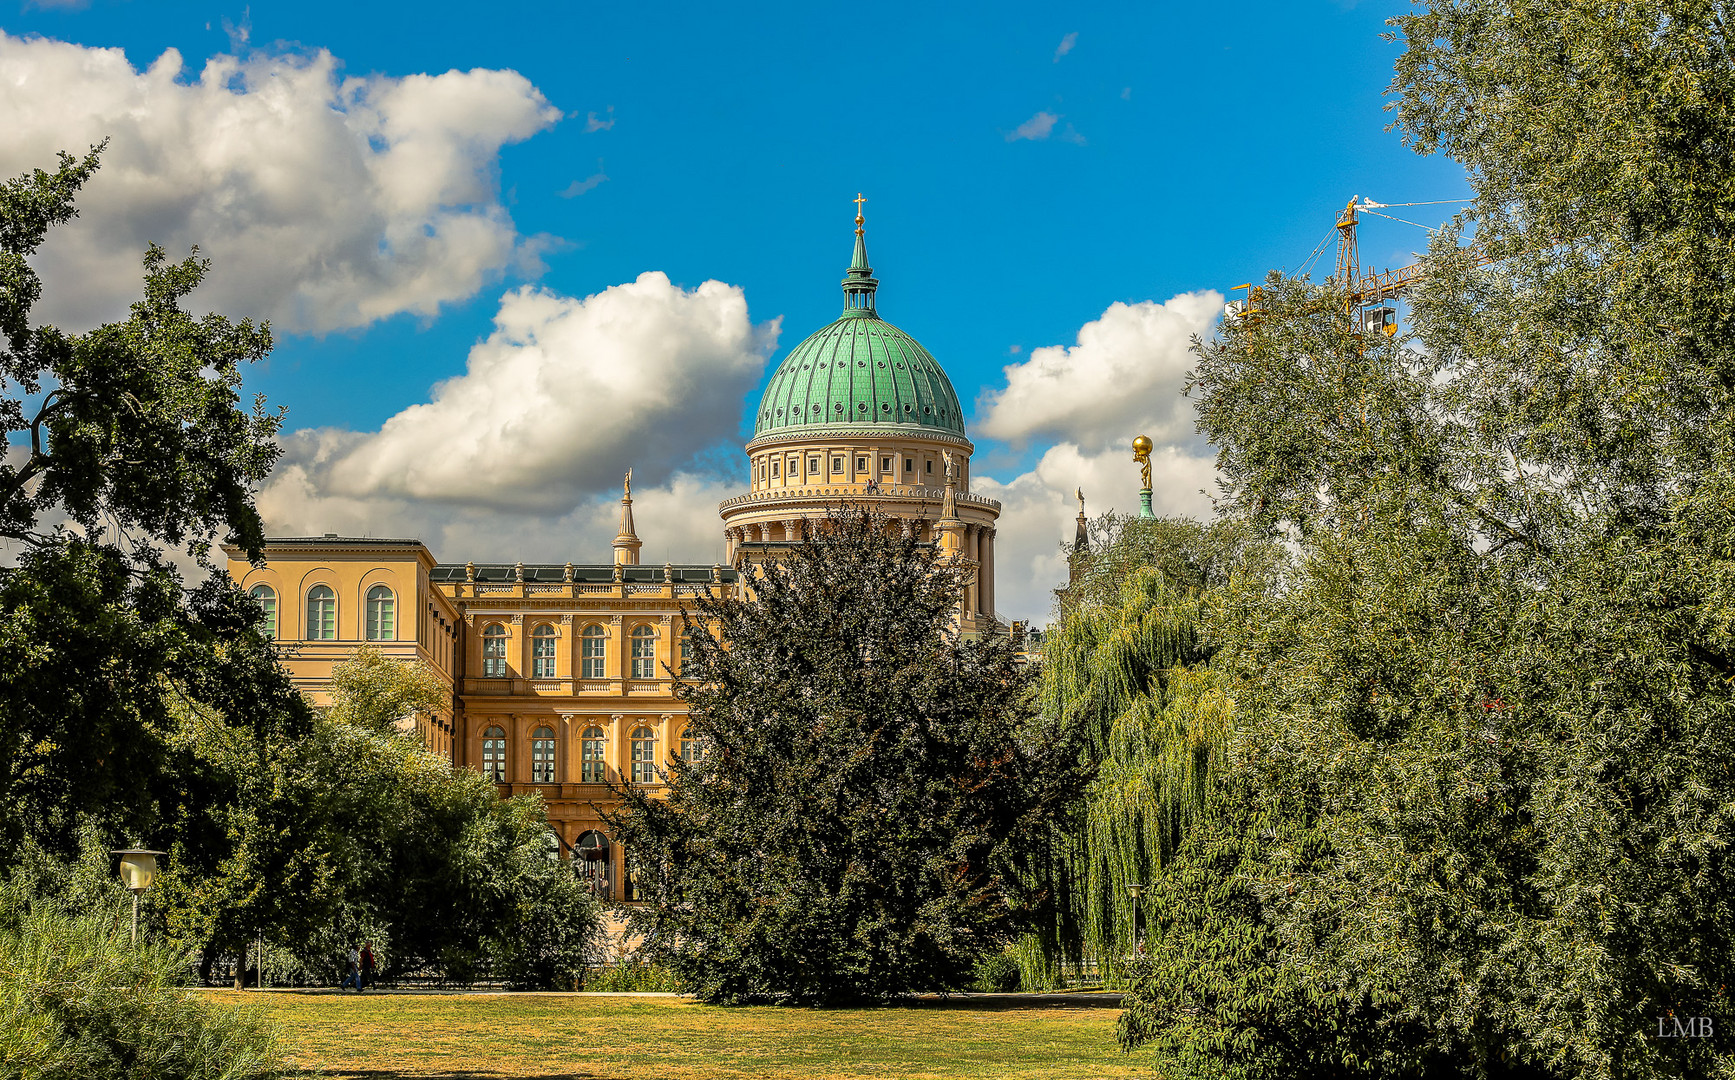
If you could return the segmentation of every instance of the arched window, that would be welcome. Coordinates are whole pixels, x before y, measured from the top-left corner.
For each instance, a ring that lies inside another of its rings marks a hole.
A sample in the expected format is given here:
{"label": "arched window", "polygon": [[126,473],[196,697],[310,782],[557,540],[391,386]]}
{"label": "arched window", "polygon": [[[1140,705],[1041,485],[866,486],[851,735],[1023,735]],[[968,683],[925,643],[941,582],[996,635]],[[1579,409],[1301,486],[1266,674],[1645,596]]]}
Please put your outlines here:
{"label": "arched window", "polygon": [[679,645],[679,656],[682,674],[686,673],[686,664],[693,658],[693,636],[691,627],[684,629],[681,635]]}
{"label": "arched window", "polygon": [[335,626],[336,596],[330,587],[323,585],[316,585],[307,592],[307,607],[306,640],[335,640],[336,636]]}
{"label": "arched window", "polygon": [[556,674],[556,643],[557,631],[552,625],[542,624],[535,629],[532,636],[533,678],[554,678]]}
{"label": "arched window", "polygon": [[506,660],[507,632],[504,626],[497,624],[490,624],[483,632],[482,650],[483,660],[483,676],[490,678],[500,678],[508,675]]}
{"label": "arched window", "polygon": [[395,640],[395,599],[392,590],[384,585],[375,585],[369,589],[366,595],[366,639],[372,641]]}
{"label": "arched window", "polygon": [[551,863],[559,862],[562,846],[561,841],[557,833],[552,829],[547,829],[544,834],[544,851],[546,856]]}
{"label": "arched window", "polygon": [[498,726],[492,726],[484,732],[482,755],[482,771],[485,776],[497,783],[506,783],[506,739],[504,730]]}
{"label": "arched window", "polygon": [[581,737],[581,782],[592,783],[600,783],[607,781],[607,770],[605,757],[606,743],[603,731],[597,727],[591,727],[584,730]]}
{"label": "arched window", "polygon": [[556,744],[553,729],[546,727],[540,727],[533,733],[531,750],[532,782],[540,784],[551,784],[555,782],[555,766]]}
{"label": "arched window", "polygon": [[589,886],[594,894],[605,900],[612,899],[612,871],[611,846],[606,836],[594,829],[581,834],[574,846],[574,870]]}
{"label": "arched window", "polygon": [[581,639],[581,677],[587,679],[599,679],[606,678],[607,631],[600,625],[592,624],[584,628]]}
{"label": "arched window", "polygon": [[263,614],[265,632],[268,637],[276,638],[278,634],[277,595],[274,589],[264,584],[257,584],[250,589],[248,594],[259,606]]}
{"label": "arched window", "polygon": [[631,778],[634,783],[654,783],[657,779],[655,770],[656,762],[656,742],[654,733],[650,728],[641,726],[634,729],[631,734]]}
{"label": "arched window", "polygon": [[682,761],[690,765],[695,764],[702,760],[704,756],[704,749],[700,740],[695,737],[689,728],[684,728],[680,738],[680,756]]}
{"label": "arched window", "polygon": [[631,677],[638,679],[650,679],[656,677],[656,659],[655,655],[656,631],[652,626],[640,625],[633,630],[631,636]]}

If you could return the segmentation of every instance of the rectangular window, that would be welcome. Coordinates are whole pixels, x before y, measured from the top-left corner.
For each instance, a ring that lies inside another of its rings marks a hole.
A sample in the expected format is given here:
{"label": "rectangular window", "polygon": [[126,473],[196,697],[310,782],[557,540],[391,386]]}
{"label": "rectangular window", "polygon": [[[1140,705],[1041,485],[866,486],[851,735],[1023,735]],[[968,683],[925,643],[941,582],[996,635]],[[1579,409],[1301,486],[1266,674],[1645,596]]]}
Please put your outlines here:
{"label": "rectangular window", "polygon": [[832,460],[832,470],[834,473],[841,474],[844,472],[844,459],[841,457],[834,457]]}
{"label": "rectangular window", "polygon": [[507,676],[506,655],[506,639],[503,633],[499,635],[485,636],[483,640],[483,654],[484,678],[502,678]]}
{"label": "rectangular window", "polygon": [[930,459],[926,461],[926,472],[931,475],[934,471],[934,462]]}
{"label": "rectangular window", "polygon": [[904,465],[905,473],[914,472],[914,464],[913,459],[906,459]]}
{"label": "rectangular window", "polygon": [[631,641],[631,665],[632,677],[636,679],[650,679],[656,677],[655,651],[656,638],[649,635],[635,635]]}
{"label": "rectangular window", "polygon": [[892,470],[892,458],[888,456],[886,457],[882,457],[881,464],[881,468],[882,472],[890,473]]}
{"label": "rectangular window", "polygon": [[808,469],[809,475],[818,475],[820,471],[820,459],[817,457],[810,457],[808,463]]}
{"label": "rectangular window", "polygon": [[532,783],[550,784],[555,782],[555,741],[548,729],[539,729],[538,734],[549,732],[547,736],[532,739]]}
{"label": "rectangular window", "polygon": [[861,473],[867,471],[867,459],[864,455],[856,459],[856,472]]}
{"label": "rectangular window", "polygon": [[582,741],[581,783],[600,783],[606,781],[607,777],[605,757],[605,741],[599,729],[592,728],[587,730]]}
{"label": "rectangular window", "polygon": [[[656,782],[655,740],[648,738],[633,738],[631,748],[631,782],[647,784]],[[641,728],[640,731],[649,731]]]}
{"label": "rectangular window", "polygon": [[772,462],[770,474],[772,478],[780,478],[780,462]]}
{"label": "rectangular window", "polygon": [[538,636],[533,639],[533,678],[553,679],[556,675],[555,638],[551,636]]}
{"label": "rectangular window", "polygon": [[606,636],[586,634],[581,640],[581,677],[585,679],[605,679]]}

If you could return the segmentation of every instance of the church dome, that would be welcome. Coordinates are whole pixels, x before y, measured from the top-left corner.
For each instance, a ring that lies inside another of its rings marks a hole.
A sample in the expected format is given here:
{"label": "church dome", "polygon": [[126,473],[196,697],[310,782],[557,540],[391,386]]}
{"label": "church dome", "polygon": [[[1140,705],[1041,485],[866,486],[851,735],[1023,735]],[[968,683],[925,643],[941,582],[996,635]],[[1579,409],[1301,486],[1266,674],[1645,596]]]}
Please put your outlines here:
{"label": "church dome", "polygon": [[911,435],[919,428],[963,439],[965,431],[961,409],[949,379],[933,356],[908,334],[878,317],[874,300],[877,283],[867,262],[862,220],[858,212],[854,257],[843,283],[846,305],[843,315],[796,346],[779,365],[762,396],[755,419],[754,437],[796,433],[819,434],[826,428],[842,435],[868,434],[868,429]]}

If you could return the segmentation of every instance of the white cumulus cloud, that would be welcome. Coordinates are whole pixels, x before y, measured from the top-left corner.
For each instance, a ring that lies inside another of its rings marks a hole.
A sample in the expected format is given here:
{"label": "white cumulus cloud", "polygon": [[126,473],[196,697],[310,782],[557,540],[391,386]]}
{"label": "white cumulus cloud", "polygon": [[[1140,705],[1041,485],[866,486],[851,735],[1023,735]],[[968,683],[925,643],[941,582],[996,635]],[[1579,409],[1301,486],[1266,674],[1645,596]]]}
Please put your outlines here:
{"label": "white cumulus cloud", "polygon": [[1004,385],[982,394],[976,433],[1018,445],[1050,443],[1032,469],[1005,482],[977,476],[974,489],[1003,503],[997,538],[997,606],[1010,618],[1046,620],[1052,608],[1052,590],[1065,581],[1067,566],[1060,544],[1071,542],[1077,511],[1074,489],[1083,487],[1090,517],[1106,511],[1137,513],[1141,470],[1131,456],[1131,442],[1138,433],[1152,437],[1153,509],[1159,515],[1209,516],[1216,477],[1214,452],[1195,434],[1193,402],[1181,394],[1185,373],[1192,365],[1191,338],[1210,335],[1223,301],[1217,293],[1207,291],[1182,294],[1165,302],[1115,303],[1079,331],[1074,346],[1048,346],[1032,350],[1027,360],[1004,367]]}
{"label": "white cumulus cloud", "polygon": [[1005,136],[1006,141],[1028,140],[1037,141],[1045,139],[1050,135],[1056,123],[1061,119],[1060,115],[1044,111],[1040,111]]}
{"label": "white cumulus cloud", "polygon": [[[543,529],[585,510],[597,498],[617,497],[621,475],[632,466],[646,489],[665,487],[702,452],[735,441],[746,396],[757,383],[778,332],[777,320],[754,326],[741,288],[714,281],[683,290],[658,271],[581,300],[526,286],[503,296],[492,334],[471,349],[466,372],[434,387],[430,401],[404,408],[373,433],[311,428],[285,436],[285,454],[261,496],[261,508],[273,530],[339,531],[372,520],[377,535],[418,522],[471,522],[480,538]],[[670,525],[677,534],[691,533],[689,524]],[[716,522],[714,499],[702,509]]]}
{"label": "white cumulus cloud", "polygon": [[[438,560],[449,562],[496,562],[609,563],[619,520],[619,477],[612,489],[587,494],[561,512],[534,513],[388,496],[348,497],[324,492],[306,466],[286,461],[258,501],[270,536],[319,535],[331,531],[345,536],[406,537],[422,540]],[[642,563],[712,563],[722,560],[726,549],[717,504],[745,489],[745,465],[740,479],[725,479],[680,470],[656,483],[641,483],[636,473],[633,487],[635,530],[643,542]]]}
{"label": "white cumulus cloud", "polygon": [[78,219],[54,232],[36,259],[47,284],[38,317],[77,328],[115,317],[138,295],[142,249],[155,241],[177,257],[196,244],[215,267],[195,299],[227,313],[270,318],[280,330],[320,332],[356,327],[402,312],[431,316],[444,304],[467,298],[511,265],[535,262],[536,244],[521,237],[500,201],[496,174],[500,148],[550,127],[562,115],[518,72],[485,69],[405,76],[345,76],[330,53],[257,52],[211,58],[195,76],[171,48],[141,71],[121,51],[0,33],[0,176],[53,166],[56,153],[110,140],[101,169],[80,195]]}
{"label": "white cumulus cloud", "polygon": [[1005,387],[987,392],[978,405],[980,434],[1022,446],[1039,439],[1067,439],[1092,452],[1145,433],[1158,443],[1186,444],[1194,441],[1193,404],[1181,394],[1185,373],[1192,367],[1191,340],[1195,335],[1208,337],[1223,306],[1222,295],[1209,290],[1178,295],[1165,302],[1116,303],[1079,331],[1074,346],[1046,346],[1032,350],[1026,361],[1004,367]]}

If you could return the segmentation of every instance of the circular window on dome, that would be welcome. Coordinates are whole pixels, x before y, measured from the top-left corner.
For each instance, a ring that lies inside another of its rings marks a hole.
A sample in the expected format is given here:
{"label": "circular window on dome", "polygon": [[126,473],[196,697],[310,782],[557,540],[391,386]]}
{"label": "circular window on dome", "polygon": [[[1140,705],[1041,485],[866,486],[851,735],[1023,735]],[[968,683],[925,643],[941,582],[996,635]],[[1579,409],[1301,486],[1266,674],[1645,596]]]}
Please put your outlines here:
{"label": "circular window on dome", "polygon": [[857,408],[859,412],[865,412],[868,407],[867,403],[861,402],[857,404]]}
{"label": "circular window on dome", "polygon": [[891,408],[890,403],[882,403],[882,411],[886,412],[890,412]]}
{"label": "circular window on dome", "polygon": [[780,417],[784,415],[784,410],[780,407],[777,411],[777,415]]}
{"label": "circular window on dome", "polygon": [[814,403],[811,407],[811,411],[815,412],[819,412],[821,410],[821,406],[817,403]]}
{"label": "circular window on dome", "polygon": [[897,362],[896,367],[900,370],[905,369],[905,364],[902,362]]}
{"label": "circular window on dome", "polygon": [[925,405],[924,410],[924,415],[932,415],[932,408]]}
{"label": "circular window on dome", "polygon": [[802,369],[805,370],[809,368],[811,364],[805,363],[802,365]]}
{"label": "circular window on dome", "polygon": [[819,368],[823,370],[827,368],[827,363],[823,362],[819,364]]}
{"label": "circular window on dome", "polygon": [[866,360],[857,360],[857,367],[866,367]]}
{"label": "circular window on dome", "polygon": [[913,410],[913,405],[908,403],[904,404],[904,413],[911,413]]}
{"label": "circular window on dome", "polygon": [[835,404],[835,411],[842,414],[845,410],[845,406],[840,402]]}
{"label": "circular window on dome", "polygon": [[884,361],[879,361],[877,364],[878,368],[882,369],[886,366]]}

